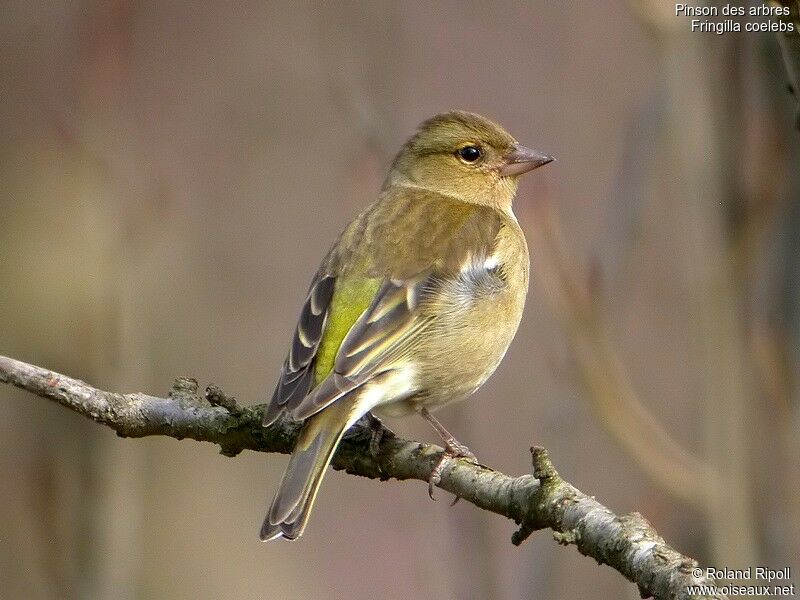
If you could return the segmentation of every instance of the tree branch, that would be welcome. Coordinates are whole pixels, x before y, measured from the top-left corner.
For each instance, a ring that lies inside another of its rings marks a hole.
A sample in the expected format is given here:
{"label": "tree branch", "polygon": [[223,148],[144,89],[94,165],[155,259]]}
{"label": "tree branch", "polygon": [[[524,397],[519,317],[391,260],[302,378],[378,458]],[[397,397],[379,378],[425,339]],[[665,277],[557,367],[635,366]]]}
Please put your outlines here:
{"label": "tree branch", "polygon": [[[647,521],[638,513],[619,516],[559,477],[544,448],[533,447],[533,474],[514,478],[484,466],[462,460],[454,461],[445,469],[439,487],[483,509],[505,516],[520,525],[511,542],[519,546],[533,531],[549,528],[558,542],[565,545],[574,544],[581,553],[615,569],[638,586],[642,596],[660,599],[725,598],[722,594],[712,593],[714,581],[703,576],[696,562],[668,546]],[[290,453],[300,425],[284,418],[268,428],[261,427],[263,406],[240,407],[217,387],[209,387],[204,397],[198,396],[196,380],[179,378],[166,399],[141,393],[123,394],[99,390],[81,381],[13,359],[0,356],[0,382],[11,384],[58,403],[78,413],[110,427],[123,437],[168,436],[178,439],[188,438],[218,444],[223,454],[233,456],[245,449],[267,452]],[[358,427],[342,441],[333,462],[334,468],[367,478],[427,481],[443,450],[437,446],[398,438],[387,430],[375,455],[369,451],[370,436],[366,428]],[[688,595],[687,586],[712,586],[706,594]]]}
{"label": "tree branch", "polygon": [[791,92],[795,99],[796,107],[795,127],[800,130],[800,0],[776,0],[781,6],[790,9],[790,15],[775,18],[785,24],[793,24],[793,31],[777,33],[786,70]]}

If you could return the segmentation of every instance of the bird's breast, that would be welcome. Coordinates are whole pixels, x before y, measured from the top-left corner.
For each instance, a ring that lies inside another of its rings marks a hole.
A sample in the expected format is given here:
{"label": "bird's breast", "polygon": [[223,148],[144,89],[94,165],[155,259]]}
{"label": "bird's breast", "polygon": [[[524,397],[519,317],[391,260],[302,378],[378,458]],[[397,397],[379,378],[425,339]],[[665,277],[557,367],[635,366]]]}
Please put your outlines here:
{"label": "bird's breast", "polygon": [[397,415],[417,411],[422,407],[433,409],[464,398],[476,391],[496,369],[506,352],[516,332],[522,316],[528,281],[528,267],[527,254],[510,261],[502,252],[476,258],[453,278],[442,282],[429,308],[437,315],[415,358],[420,392],[410,399],[394,406],[384,407],[383,413]]}

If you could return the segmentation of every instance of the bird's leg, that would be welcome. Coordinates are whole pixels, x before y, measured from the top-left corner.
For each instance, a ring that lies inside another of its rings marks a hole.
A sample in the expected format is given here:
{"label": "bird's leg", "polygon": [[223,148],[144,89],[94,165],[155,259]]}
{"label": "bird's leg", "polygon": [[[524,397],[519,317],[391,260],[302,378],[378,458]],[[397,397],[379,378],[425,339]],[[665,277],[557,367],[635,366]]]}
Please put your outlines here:
{"label": "bird's leg", "polygon": [[370,412],[368,412],[359,419],[358,424],[365,429],[369,431],[369,452],[373,457],[377,456],[381,441],[385,438],[394,437],[394,432],[383,424],[381,420]]}
{"label": "bird's leg", "polygon": [[[442,456],[432,471],[428,481],[429,487],[429,496],[435,500],[433,491],[435,485],[440,484],[442,472],[448,461],[454,458],[466,458],[472,461],[476,461],[475,455],[471,452],[467,446],[461,443],[450,433],[444,427],[425,407],[420,410],[421,416],[427,420],[437,432],[440,436],[445,445],[445,450]],[[460,499],[456,496],[453,505]]]}
{"label": "bird's leg", "polygon": [[394,435],[392,431],[384,425],[380,419],[368,411],[364,416],[371,433],[370,437],[369,450],[373,457],[377,456],[380,444],[384,437],[390,437]]}

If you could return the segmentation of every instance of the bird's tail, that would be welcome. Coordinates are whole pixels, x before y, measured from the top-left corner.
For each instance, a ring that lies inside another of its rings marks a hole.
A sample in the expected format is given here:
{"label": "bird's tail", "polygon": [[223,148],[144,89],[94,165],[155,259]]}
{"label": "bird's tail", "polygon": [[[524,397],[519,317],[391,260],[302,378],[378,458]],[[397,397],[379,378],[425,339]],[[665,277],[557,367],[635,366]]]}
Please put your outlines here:
{"label": "bird's tail", "polygon": [[301,535],[306,525],[325,471],[345,431],[356,422],[361,415],[351,398],[344,397],[308,419],[301,432],[277,492],[261,528],[260,535],[261,540],[265,541],[282,537],[293,541]]}

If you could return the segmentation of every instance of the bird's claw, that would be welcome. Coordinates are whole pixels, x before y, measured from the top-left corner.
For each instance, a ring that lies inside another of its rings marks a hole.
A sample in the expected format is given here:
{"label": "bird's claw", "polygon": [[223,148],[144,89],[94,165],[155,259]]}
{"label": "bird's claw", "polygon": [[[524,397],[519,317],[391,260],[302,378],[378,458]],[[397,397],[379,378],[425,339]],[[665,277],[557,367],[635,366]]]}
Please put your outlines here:
{"label": "bird's claw", "polygon": [[379,418],[368,412],[357,422],[360,427],[354,427],[345,434],[345,438],[363,440],[368,434],[368,451],[373,458],[379,454],[381,441],[395,436],[394,432],[383,424]]}
{"label": "bird's claw", "polygon": [[[432,470],[428,482],[428,487],[429,497],[436,502],[437,499],[434,495],[434,487],[440,483],[443,472],[449,461],[453,459],[463,458],[472,462],[477,462],[476,456],[471,452],[467,446],[454,439],[447,444],[444,452],[437,463]],[[450,506],[454,506],[461,497],[456,496]]]}
{"label": "bird's claw", "polygon": [[369,446],[368,446],[370,455],[374,458],[378,455],[380,447],[380,443],[383,437],[383,430],[377,430],[373,429],[370,436]]}
{"label": "bird's claw", "polygon": [[370,432],[369,451],[372,457],[377,457],[380,447],[381,441],[385,438],[390,438],[394,436],[394,432],[384,425],[382,421],[370,412],[367,412],[365,416]]}

